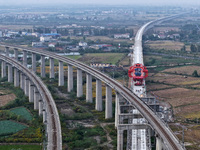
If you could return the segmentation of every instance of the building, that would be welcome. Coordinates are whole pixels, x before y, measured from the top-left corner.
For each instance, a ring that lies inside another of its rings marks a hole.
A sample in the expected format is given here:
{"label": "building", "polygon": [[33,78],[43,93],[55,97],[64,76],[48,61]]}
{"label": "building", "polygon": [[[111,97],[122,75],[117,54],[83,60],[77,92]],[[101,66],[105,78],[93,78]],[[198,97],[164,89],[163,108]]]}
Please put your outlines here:
{"label": "building", "polygon": [[117,39],[129,39],[130,38],[130,34],[128,33],[124,34],[114,34],[114,38]]}
{"label": "building", "polygon": [[52,38],[49,36],[41,36],[40,38],[40,42],[49,42]]}
{"label": "building", "polygon": [[88,44],[85,42],[79,42],[79,46],[82,47],[87,47]]}
{"label": "building", "polygon": [[42,47],[43,46],[43,42],[32,42],[32,47]]}
{"label": "building", "polygon": [[3,37],[3,33],[4,32],[0,31],[0,38]]}
{"label": "building", "polygon": [[55,48],[56,44],[57,43],[50,43],[49,42],[48,47]]}

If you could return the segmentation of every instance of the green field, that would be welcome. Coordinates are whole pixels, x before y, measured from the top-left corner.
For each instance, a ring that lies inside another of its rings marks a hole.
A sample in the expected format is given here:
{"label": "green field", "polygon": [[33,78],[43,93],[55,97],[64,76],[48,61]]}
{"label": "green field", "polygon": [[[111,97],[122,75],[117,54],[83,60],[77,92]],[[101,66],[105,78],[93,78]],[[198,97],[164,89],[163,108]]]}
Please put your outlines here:
{"label": "green field", "polygon": [[15,114],[20,116],[30,121],[30,120],[34,119],[33,118],[30,112],[24,107],[18,107],[20,108],[16,108],[9,110]]}
{"label": "green field", "polygon": [[38,145],[0,145],[0,150],[41,150],[42,148],[42,146]]}
{"label": "green field", "polygon": [[108,63],[115,64],[123,58],[125,54],[123,53],[88,53],[90,54],[86,54],[80,58],[78,60],[82,61],[88,64],[93,63]]}
{"label": "green field", "polygon": [[3,135],[12,134],[24,129],[28,127],[26,126],[13,121],[5,120],[4,121],[0,121],[0,135]]}

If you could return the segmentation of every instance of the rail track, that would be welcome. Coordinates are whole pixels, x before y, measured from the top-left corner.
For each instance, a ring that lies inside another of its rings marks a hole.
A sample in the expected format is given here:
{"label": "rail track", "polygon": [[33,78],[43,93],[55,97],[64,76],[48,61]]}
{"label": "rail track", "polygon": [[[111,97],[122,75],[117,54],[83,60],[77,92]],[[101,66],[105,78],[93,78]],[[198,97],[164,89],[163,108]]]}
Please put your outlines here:
{"label": "rail track", "polygon": [[27,51],[28,52],[39,54],[41,55],[50,57],[66,63],[76,67],[82,70],[98,79],[102,81],[111,87],[118,93],[121,95],[139,110],[142,115],[150,124],[157,134],[159,134],[168,148],[168,149],[173,150],[183,150],[183,149],[178,139],[174,136],[172,132],[158,116],[153,112],[149,106],[144,103],[141,99],[128,89],[122,85],[117,81],[113,79],[101,72],[85,64],[75,60],[61,56],[54,54],[56,53],[35,49],[32,48],[28,49],[22,47],[11,45],[0,44],[0,46],[23,50]]}
{"label": "rail track", "polygon": [[44,102],[46,102],[47,112],[47,124],[48,128],[47,135],[48,139],[47,148],[49,150],[61,150],[62,148],[62,143],[61,130],[60,121],[57,109],[54,101],[51,94],[47,88],[38,76],[31,71],[26,67],[24,66],[19,62],[11,58],[0,54],[0,60],[2,60],[10,64],[25,74],[26,74],[27,77],[32,80],[32,81],[39,91],[41,95]]}

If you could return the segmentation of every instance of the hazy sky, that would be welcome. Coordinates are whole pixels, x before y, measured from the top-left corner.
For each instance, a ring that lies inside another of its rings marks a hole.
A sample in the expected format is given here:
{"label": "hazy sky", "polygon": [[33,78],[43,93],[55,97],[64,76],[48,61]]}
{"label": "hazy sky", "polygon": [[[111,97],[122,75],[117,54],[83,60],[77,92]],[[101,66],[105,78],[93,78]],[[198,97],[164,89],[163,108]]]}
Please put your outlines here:
{"label": "hazy sky", "polygon": [[157,4],[162,5],[181,5],[185,4],[200,5],[200,0],[0,0],[0,4],[2,5],[3,4],[7,5],[12,4],[18,4],[16,5],[24,4],[60,4],[58,3],[67,4],[111,4],[116,5],[123,4],[121,5],[136,4],[142,4],[153,5]]}

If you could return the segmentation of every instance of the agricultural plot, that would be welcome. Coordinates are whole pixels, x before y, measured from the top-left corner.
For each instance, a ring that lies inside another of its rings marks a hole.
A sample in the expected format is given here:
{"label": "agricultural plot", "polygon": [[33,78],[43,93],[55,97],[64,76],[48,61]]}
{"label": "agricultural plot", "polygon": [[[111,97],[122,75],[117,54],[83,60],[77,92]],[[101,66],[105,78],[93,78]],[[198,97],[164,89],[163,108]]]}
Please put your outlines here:
{"label": "agricultural plot", "polygon": [[4,121],[0,121],[0,135],[7,135],[15,133],[28,127],[26,126],[13,121],[5,120]]}
{"label": "agricultural plot", "polygon": [[195,69],[196,70],[197,70],[198,73],[200,73],[200,67],[198,66],[182,66],[184,67],[179,67],[167,69],[166,69],[161,72],[166,72],[178,74],[189,75],[191,76]]}
{"label": "agricultural plot", "polygon": [[30,112],[24,107],[18,107],[20,108],[16,108],[9,110],[15,114],[20,116],[26,119],[26,120],[30,120],[29,121],[33,119],[33,118]]}
{"label": "agricultural plot", "polygon": [[91,54],[86,54],[82,57],[79,59],[77,59],[86,63],[86,64],[95,63],[108,63],[115,64],[121,60],[124,56],[126,54],[120,53],[89,53]]}
{"label": "agricultural plot", "polygon": [[171,50],[181,50],[182,47],[183,49],[184,43],[173,41],[164,40],[160,41],[159,40],[157,41],[150,41],[145,44],[152,49],[158,49],[162,50],[160,49]]}
{"label": "agricultural plot", "polygon": [[42,146],[38,145],[0,145],[0,150],[41,150],[42,148]]}

